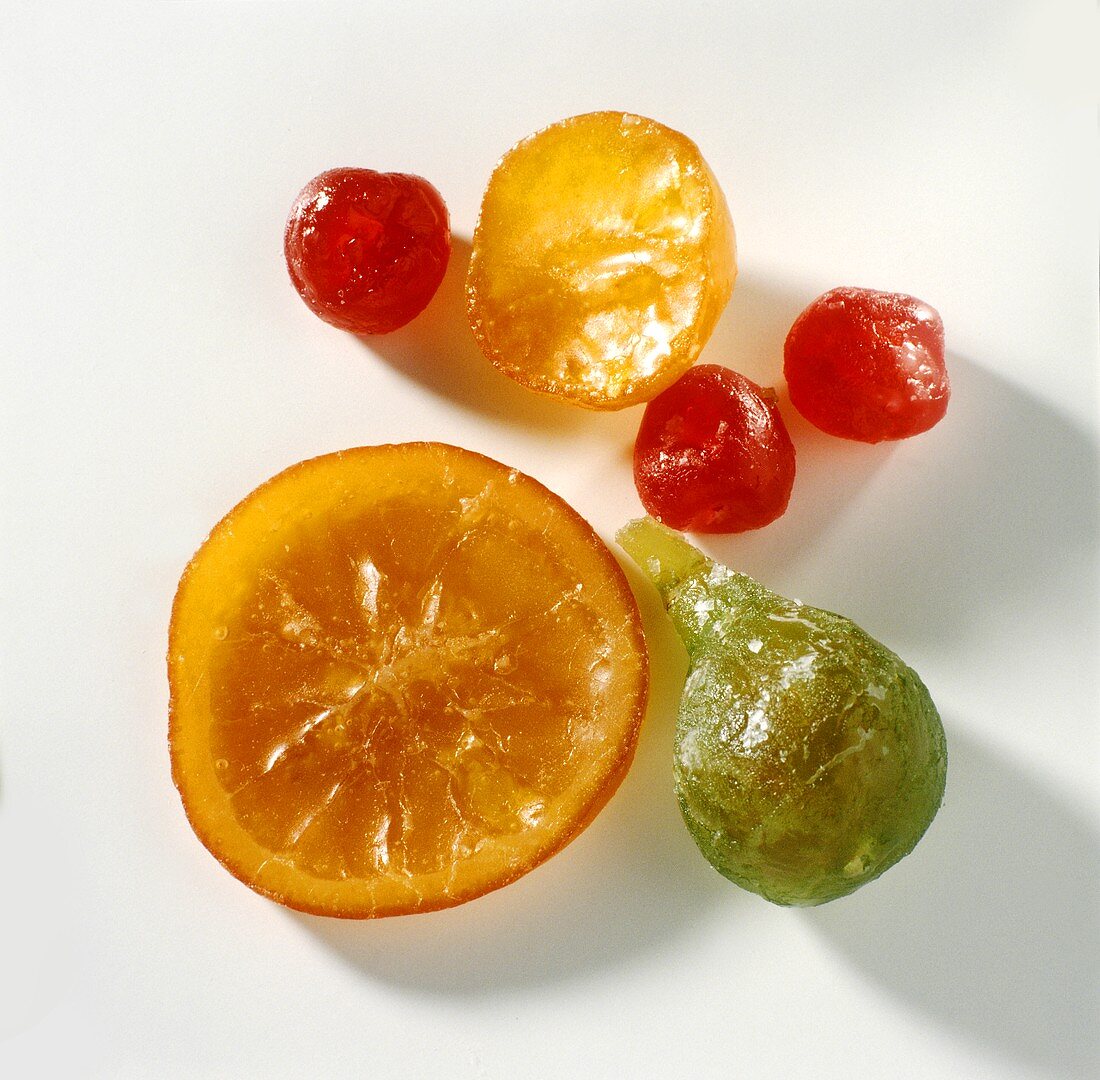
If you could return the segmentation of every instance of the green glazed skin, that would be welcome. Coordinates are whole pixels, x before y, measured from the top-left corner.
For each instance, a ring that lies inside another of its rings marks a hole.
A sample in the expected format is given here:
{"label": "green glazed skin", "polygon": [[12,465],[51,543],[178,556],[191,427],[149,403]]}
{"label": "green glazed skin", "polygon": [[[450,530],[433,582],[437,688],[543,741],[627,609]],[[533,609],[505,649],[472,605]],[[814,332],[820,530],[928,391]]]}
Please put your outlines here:
{"label": "green glazed skin", "polygon": [[911,851],[930,824],[942,802],[946,777],[946,742],[940,717],[918,674],[847,618],[778,596],[750,578],[713,562],[674,533],[648,518],[627,525],[618,535],[619,542],[659,588],[670,616],[687,649],[690,664],[676,727],[674,769],[676,792],[687,827],[705,857],[725,877],[777,904],[816,905],[841,897],[879,876]]}

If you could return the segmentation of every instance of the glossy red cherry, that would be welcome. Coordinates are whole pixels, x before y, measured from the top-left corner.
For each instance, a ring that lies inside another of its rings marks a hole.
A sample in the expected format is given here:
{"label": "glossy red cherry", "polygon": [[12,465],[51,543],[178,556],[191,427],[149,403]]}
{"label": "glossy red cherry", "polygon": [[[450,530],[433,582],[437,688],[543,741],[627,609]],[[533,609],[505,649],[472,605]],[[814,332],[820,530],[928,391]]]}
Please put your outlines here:
{"label": "glossy red cherry", "polygon": [[786,339],[784,371],[792,403],[806,419],[828,434],[869,443],[907,438],[927,430],[936,424],[946,412],[950,390],[944,358],[944,327],[935,309],[915,297],[860,288],[836,288],[815,299],[795,321]]}
{"label": "glossy red cherry", "polygon": [[342,167],[324,172],[309,182],[296,198],[285,228],[284,249],[290,277],[306,304],[323,320],[346,331],[362,334],[382,334],[400,328],[422,311],[437,290],[445,274],[451,247],[448,210],[433,185],[418,176]]}
{"label": "glossy red cherry", "polygon": [[715,365],[697,365],[647,405],[634,448],[634,476],[640,499],[649,514],[671,528],[697,532],[739,532],[762,527],[782,515],[788,505],[795,474],[795,451],[771,389],[763,389],[733,370]]}

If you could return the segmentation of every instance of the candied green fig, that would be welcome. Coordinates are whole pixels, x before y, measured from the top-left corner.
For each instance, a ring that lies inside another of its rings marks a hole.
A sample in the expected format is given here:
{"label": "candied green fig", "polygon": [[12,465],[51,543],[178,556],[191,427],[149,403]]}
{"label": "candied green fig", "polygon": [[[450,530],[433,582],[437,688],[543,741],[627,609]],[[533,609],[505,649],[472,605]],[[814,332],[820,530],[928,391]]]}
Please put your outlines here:
{"label": "candied green fig", "polygon": [[897,656],[846,618],[779,596],[747,576],[712,561],[673,532],[648,518],[627,525],[616,538],[658,588],[689,656],[690,667],[680,706],[675,738],[674,781],[685,823],[704,856],[725,878],[780,905],[816,905],[843,896],[879,876],[913,849],[941,806],[946,779],[946,745],[941,719],[920,677]]}

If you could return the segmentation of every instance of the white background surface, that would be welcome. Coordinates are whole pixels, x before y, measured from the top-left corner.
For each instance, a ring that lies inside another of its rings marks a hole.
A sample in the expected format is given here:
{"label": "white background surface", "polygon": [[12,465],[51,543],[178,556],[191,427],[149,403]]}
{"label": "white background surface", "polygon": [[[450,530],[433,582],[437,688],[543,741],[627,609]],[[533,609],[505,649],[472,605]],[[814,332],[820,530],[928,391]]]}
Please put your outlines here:
{"label": "white background surface", "polygon": [[[3,525],[0,780],[0,1068],[4,1076],[217,1077],[1077,1077],[1097,1076],[1097,521],[1095,15],[1088,2],[848,3],[365,4],[347,8],[176,5],[3,8],[0,269]],[[440,439],[482,451],[543,479],[607,535],[638,511],[628,457],[640,410],[601,417],[542,402],[498,376],[475,353],[458,306],[461,272],[481,193],[496,158],[518,138],[556,119],[602,107],[646,113],[692,135],[724,185],[738,231],[742,279],[704,358],[778,383],[782,338],[796,312],[825,288],[847,283],[916,293],[942,311],[955,392],[947,419],[928,435],[891,448],[855,446],[817,435],[787,409],[800,469],[789,514],[761,534],[711,541],[709,550],[781,591],[849,614],[920,670],[945,716],[951,754],[946,806],[914,856],[853,897],[814,911],[780,910],[725,883],[704,864],[681,826],[670,789],[670,724],[683,663],[649,593],[639,588],[656,664],[655,696],[634,769],[608,809],[571,848],[512,887],[450,912],[370,924],[340,924],[292,914],[252,894],[220,869],[189,832],[169,777],[166,742],[165,628],[178,573],[213,523],[254,485],[296,460],[347,446],[413,438]],[[294,296],[281,259],[282,221],[298,188],[321,169],[346,164],[422,173],[445,194],[459,241],[452,272],[427,315],[373,348],[320,324]]]}

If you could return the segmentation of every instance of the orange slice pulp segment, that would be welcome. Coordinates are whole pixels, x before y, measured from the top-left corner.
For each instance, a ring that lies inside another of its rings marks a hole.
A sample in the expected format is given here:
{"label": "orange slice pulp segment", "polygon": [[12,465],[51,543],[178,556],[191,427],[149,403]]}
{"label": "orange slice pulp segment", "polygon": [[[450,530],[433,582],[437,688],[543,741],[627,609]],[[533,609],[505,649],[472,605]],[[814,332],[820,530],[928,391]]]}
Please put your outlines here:
{"label": "orange slice pulp segment", "polygon": [[631,760],[648,690],[647,658],[636,605],[618,563],[588,525],[565,503],[534,480],[482,456],[440,444],[412,443],[350,450],[299,463],[255,490],[214,529],[183,575],[173,610],[169,650],[171,758],[174,778],[197,836],[231,872],[255,890],[288,906],[319,914],[365,918],[452,906],[509,883],[556,852],[589,823],[618,785]]}
{"label": "orange slice pulp segment", "polygon": [[500,370],[528,387],[592,409],[616,409],[651,399],[685,372],[699,355],[730,295],[736,274],[734,231],[723,194],[693,141],[654,121],[626,113],[599,112],[563,120],[523,140],[503,157],[489,180],[474,236],[466,289],[471,326],[483,352]]}

